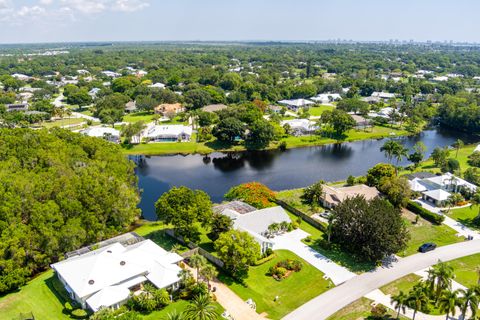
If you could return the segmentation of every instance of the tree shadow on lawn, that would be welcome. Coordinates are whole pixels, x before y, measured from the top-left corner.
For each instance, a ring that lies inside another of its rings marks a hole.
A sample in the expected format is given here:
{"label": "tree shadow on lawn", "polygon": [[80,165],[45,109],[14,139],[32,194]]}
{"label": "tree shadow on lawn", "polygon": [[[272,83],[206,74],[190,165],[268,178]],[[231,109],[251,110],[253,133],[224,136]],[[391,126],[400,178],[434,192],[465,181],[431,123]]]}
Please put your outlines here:
{"label": "tree shadow on lawn", "polygon": [[479,229],[479,225],[472,219],[468,218],[458,218],[457,221],[467,227],[474,230],[478,230]]}
{"label": "tree shadow on lawn", "polygon": [[230,149],[235,146],[239,144],[235,143],[233,143],[221,141],[220,141],[216,139],[215,140],[206,142],[205,145],[206,146],[214,150],[225,150]]}
{"label": "tree shadow on lawn", "polygon": [[374,262],[367,262],[360,260],[351,254],[342,250],[336,245],[332,244],[330,245],[323,239],[318,239],[310,244],[307,243],[310,247],[326,257],[330,259],[334,262],[346,268],[355,273],[359,273],[366,272],[373,270],[376,266]]}
{"label": "tree shadow on lawn", "polygon": [[53,275],[44,281],[45,284],[48,288],[55,296],[62,305],[63,306],[62,313],[66,315],[70,315],[70,311],[65,308],[66,301],[67,302],[69,302],[74,308],[76,305],[76,303],[70,299],[70,298],[64,287],[54,273]]}
{"label": "tree shadow on lawn", "polygon": [[145,236],[146,239],[150,239],[151,240],[164,249],[168,251],[173,250],[171,249],[175,246],[180,246],[180,250],[186,250],[188,249],[173,238],[166,234],[164,230],[158,230],[156,231],[151,232]]}

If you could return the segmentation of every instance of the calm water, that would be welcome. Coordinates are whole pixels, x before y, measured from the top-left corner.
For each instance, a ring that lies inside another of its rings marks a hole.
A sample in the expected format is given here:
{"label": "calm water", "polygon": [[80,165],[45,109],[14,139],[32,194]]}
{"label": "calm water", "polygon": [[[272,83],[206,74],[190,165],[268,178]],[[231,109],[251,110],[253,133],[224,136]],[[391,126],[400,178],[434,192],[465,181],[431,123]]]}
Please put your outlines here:
{"label": "calm water", "polygon": [[[371,140],[287,150],[283,152],[278,150],[270,151],[230,153],[213,153],[206,157],[201,155],[188,155],[156,156],[147,158],[145,163],[142,167],[137,169],[139,180],[139,186],[143,191],[140,206],[146,219],[155,220],[154,204],[160,195],[174,186],[179,186],[183,185],[193,189],[200,189],[206,191],[214,202],[220,202],[227,190],[231,187],[245,182],[254,181],[262,182],[274,190],[281,190],[301,187],[309,185],[321,179],[328,181],[337,181],[346,179],[350,175],[358,176],[365,174],[368,169],[378,163],[387,161],[379,149],[384,144],[384,140]],[[435,130],[428,130],[415,137],[399,137],[394,139],[401,141],[405,147],[411,148],[418,141],[422,141],[427,147],[427,156],[437,146],[441,147],[453,144],[455,140],[459,138],[469,143],[475,142],[475,138],[471,136],[461,136],[457,133]],[[409,163],[405,160],[403,166]]]}

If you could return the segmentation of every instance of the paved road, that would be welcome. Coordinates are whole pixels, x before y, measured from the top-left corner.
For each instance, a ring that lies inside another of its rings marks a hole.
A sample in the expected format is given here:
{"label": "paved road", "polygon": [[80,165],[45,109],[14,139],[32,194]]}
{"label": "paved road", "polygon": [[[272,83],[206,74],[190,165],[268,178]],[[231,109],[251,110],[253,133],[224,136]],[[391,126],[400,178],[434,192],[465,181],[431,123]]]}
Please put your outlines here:
{"label": "paved road", "polygon": [[375,271],[370,272],[357,276],[313,299],[286,316],[283,320],[301,320],[305,319],[318,320],[326,319],[337,311],[378,288],[406,275],[436,264],[439,260],[448,261],[480,252],[480,240],[473,240],[441,247],[428,253],[420,254],[416,254],[402,259],[398,262],[394,263],[391,267],[379,268]]}
{"label": "paved road", "polygon": [[276,237],[273,239],[274,243],[274,250],[283,249],[293,252],[324,273],[328,277],[329,277],[336,286],[354,277],[356,275],[347,269],[339,265],[332,261],[302,242],[301,240],[309,236],[308,233],[300,229],[295,230]]}

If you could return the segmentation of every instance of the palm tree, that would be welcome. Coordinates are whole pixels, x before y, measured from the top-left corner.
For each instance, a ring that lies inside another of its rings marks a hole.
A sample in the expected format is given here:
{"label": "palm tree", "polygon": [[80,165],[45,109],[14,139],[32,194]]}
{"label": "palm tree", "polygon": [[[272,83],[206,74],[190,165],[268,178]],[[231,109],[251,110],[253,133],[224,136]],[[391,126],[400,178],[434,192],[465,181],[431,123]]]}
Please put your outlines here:
{"label": "palm tree", "polygon": [[200,295],[195,297],[191,302],[186,308],[184,312],[186,319],[191,320],[216,320],[218,317],[215,307],[212,305],[210,296],[206,295]]}
{"label": "palm tree", "polygon": [[459,149],[463,147],[464,146],[464,142],[460,139],[457,139],[453,145],[453,146],[456,150],[456,159],[458,156]]}
{"label": "palm tree", "polygon": [[218,273],[216,269],[213,265],[209,264],[206,264],[200,271],[201,276],[207,281],[207,285],[209,289],[210,288],[210,284],[209,282],[214,279],[217,275]]}
{"label": "palm tree", "polygon": [[447,213],[448,212],[450,211],[452,207],[456,206],[459,202],[463,201],[464,199],[462,195],[458,193],[452,193],[448,198],[446,202],[448,207]]}
{"label": "palm tree", "polygon": [[446,313],[446,319],[448,320],[450,314],[455,317],[456,309],[456,308],[459,304],[458,291],[444,290],[438,302],[438,303],[440,311],[441,311]]}
{"label": "palm tree", "polygon": [[396,160],[398,166],[402,159],[407,157],[408,155],[408,149],[403,146],[404,145],[398,144],[399,146],[394,150],[394,154],[393,155]]}
{"label": "palm tree", "polygon": [[202,256],[198,254],[193,254],[189,259],[190,263],[189,263],[191,267],[196,268],[197,274],[197,283],[200,271],[201,268],[205,267],[206,263],[207,265],[207,260]]}
{"label": "palm tree", "polygon": [[480,192],[476,192],[471,198],[470,201],[472,206],[477,206],[477,207],[479,210],[477,215],[473,220],[474,223],[478,224],[480,221]]}
{"label": "palm tree", "polygon": [[465,319],[467,309],[470,308],[470,310],[472,314],[472,318],[475,318],[478,309],[479,303],[479,299],[477,295],[476,288],[477,287],[471,287],[467,289],[459,289],[458,292],[460,293],[461,297],[459,299],[461,311],[462,319]]}
{"label": "palm tree", "polygon": [[428,296],[425,289],[422,285],[421,283],[416,285],[415,285],[411,291],[409,293],[407,299],[407,303],[409,306],[413,306],[414,312],[412,320],[415,320],[416,314],[419,310],[421,310],[428,305],[429,301]]}
{"label": "palm tree", "polygon": [[179,313],[175,310],[174,312],[170,313],[167,314],[166,319],[167,320],[184,320],[187,318],[182,314],[184,313]]}
{"label": "palm tree", "polygon": [[388,140],[390,141],[385,142],[383,146],[380,149],[381,152],[384,152],[385,157],[391,162],[396,152],[396,149],[398,149],[400,145],[399,143],[393,140]]}
{"label": "palm tree", "polygon": [[395,307],[396,310],[398,310],[396,319],[399,319],[400,313],[401,310],[403,314],[404,312],[405,314],[406,305],[408,297],[403,291],[400,291],[398,294],[391,297],[391,302]]}
{"label": "palm tree", "polygon": [[441,295],[444,290],[450,290],[451,288],[452,280],[454,277],[454,271],[452,267],[445,263],[441,262],[432,268],[436,269],[435,270],[436,274],[436,285],[437,283],[436,292],[436,300],[437,302]]}

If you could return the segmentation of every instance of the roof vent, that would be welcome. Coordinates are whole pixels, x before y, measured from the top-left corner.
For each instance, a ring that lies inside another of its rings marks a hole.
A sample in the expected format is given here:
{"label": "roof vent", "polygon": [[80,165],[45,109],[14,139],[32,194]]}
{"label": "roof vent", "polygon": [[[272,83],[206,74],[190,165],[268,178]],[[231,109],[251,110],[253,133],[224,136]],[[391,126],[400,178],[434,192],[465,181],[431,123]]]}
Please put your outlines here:
{"label": "roof vent", "polygon": [[112,251],[111,250],[107,250],[107,253],[112,253]]}
{"label": "roof vent", "polygon": [[125,261],[121,261],[120,264],[122,266],[123,266],[127,263]]}
{"label": "roof vent", "polygon": [[88,284],[92,285],[96,282],[94,280],[90,280],[89,279]]}

